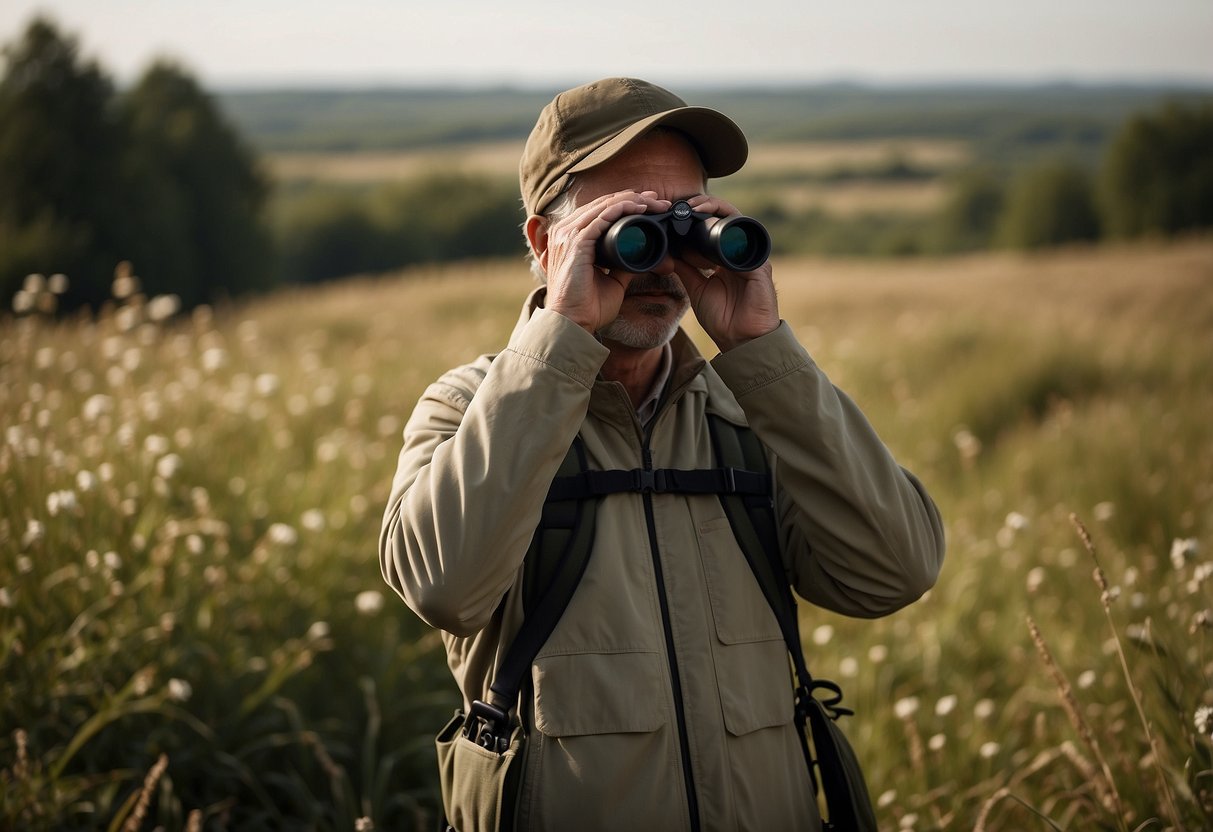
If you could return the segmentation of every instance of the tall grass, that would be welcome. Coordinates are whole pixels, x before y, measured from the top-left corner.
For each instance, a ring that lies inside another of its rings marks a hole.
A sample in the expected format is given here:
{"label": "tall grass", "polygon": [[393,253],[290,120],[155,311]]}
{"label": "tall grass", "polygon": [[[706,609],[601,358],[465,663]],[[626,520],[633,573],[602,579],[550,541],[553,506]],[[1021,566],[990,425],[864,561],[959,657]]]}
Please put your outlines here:
{"label": "tall grass", "polygon": [[[97,319],[6,318],[0,325],[0,681],[0,827],[55,829],[432,828],[435,799],[431,737],[457,701],[438,639],[382,587],[374,549],[404,421],[425,384],[446,368],[504,344],[530,280],[521,264],[456,266],[273,296],[244,305],[183,315],[121,283],[119,298]],[[887,619],[864,623],[807,608],[802,619],[812,672],[841,682],[857,714],[845,725],[865,764],[884,826],[903,829],[1204,828],[1213,823],[1213,590],[1213,243],[1197,241],[1172,246],[1082,250],[1023,260],[1004,256],[892,265],[790,259],[777,265],[782,311],[824,369],[862,405],[901,461],[927,481],[947,520],[950,553],[939,585],[921,602]],[[1091,581],[1095,552],[1104,585]]]}

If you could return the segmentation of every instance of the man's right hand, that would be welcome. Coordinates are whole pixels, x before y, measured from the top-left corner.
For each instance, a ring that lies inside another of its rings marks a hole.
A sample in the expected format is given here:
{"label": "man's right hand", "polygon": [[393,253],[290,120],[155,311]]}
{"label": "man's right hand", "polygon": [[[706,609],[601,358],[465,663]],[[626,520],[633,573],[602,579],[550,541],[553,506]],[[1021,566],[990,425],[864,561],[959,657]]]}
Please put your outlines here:
{"label": "man's right hand", "polygon": [[546,308],[563,315],[593,334],[617,318],[627,286],[635,275],[615,270],[607,270],[594,266],[597,242],[614,222],[628,214],[668,212],[672,203],[668,200],[658,199],[654,191],[640,192],[627,191],[605,195],[577,208],[566,218],[546,227],[546,247],[541,260],[547,275]]}

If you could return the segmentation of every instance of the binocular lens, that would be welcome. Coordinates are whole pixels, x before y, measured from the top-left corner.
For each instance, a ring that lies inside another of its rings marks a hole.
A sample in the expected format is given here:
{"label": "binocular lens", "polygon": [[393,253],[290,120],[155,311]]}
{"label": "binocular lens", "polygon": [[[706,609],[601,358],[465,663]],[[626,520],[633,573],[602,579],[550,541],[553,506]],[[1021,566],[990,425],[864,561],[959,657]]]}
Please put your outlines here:
{"label": "binocular lens", "polygon": [[769,235],[761,224],[751,218],[738,216],[723,220],[716,224],[706,237],[710,240],[709,250],[714,249],[716,256],[712,258],[728,268],[740,271],[750,271],[762,265],[770,257],[771,244]]}
{"label": "binocular lens", "polygon": [[744,228],[735,225],[725,230],[720,239],[720,247],[722,252],[731,262],[746,262],[752,257],[752,247],[749,235]]}
{"label": "binocular lens", "polygon": [[615,239],[615,248],[621,260],[631,264],[642,264],[651,262],[660,242],[650,228],[638,225],[631,225],[622,230]]}

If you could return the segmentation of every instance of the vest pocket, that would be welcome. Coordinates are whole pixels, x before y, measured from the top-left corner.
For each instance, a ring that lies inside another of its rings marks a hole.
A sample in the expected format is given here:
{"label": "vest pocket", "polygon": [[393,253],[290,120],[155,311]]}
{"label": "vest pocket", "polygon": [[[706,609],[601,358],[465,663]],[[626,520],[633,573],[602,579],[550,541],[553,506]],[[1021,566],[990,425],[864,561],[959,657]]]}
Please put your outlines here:
{"label": "vest pocket", "polygon": [[731,645],[719,644],[715,652],[717,678],[725,727],[731,735],[740,736],[765,728],[786,725],[792,722],[794,714],[794,691],[787,658],[786,647],[782,640],[765,641]]}
{"label": "vest pocket", "polygon": [[538,657],[532,669],[535,694],[536,728],[549,737],[566,737],[618,733],[653,732],[667,723],[660,663],[660,655],[654,652],[624,652],[620,653],[587,653]]}
{"label": "vest pocket", "polygon": [[664,658],[655,652],[557,654],[536,659],[532,670],[535,693],[535,740],[528,760],[522,821],[527,829],[590,832],[613,832],[620,829],[680,829],[686,825],[686,799],[673,779],[679,768],[677,743],[670,722],[668,686],[661,671]]}
{"label": "vest pocket", "polygon": [[719,516],[699,522],[697,529],[700,550],[717,637],[726,645],[732,645],[781,639],[778,621],[762,593],[745,556],[736,541],[727,517]]}

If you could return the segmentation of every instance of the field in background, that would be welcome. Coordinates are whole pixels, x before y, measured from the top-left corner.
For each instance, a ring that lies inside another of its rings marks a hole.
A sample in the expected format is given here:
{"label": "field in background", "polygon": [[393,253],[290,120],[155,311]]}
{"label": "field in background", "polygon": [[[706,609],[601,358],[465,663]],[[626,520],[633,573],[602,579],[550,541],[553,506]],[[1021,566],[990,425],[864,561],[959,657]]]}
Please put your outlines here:
{"label": "field in background", "polygon": [[[166,308],[128,300],[96,322],[7,320],[0,324],[0,412],[3,422],[0,587],[0,824],[34,828],[116,828],[139,811],[173,831],[191,822],[349,828],[366,816],[380,829],[430,829],[434,797],[431,737],[456,701],[437,640],[382,585],[374,551],[403,423],[424,386],[446,368],[504,344],[530,283],[523,263],[454,266],[271,296],[243,305],[158,322]],[[840,681],[856,714],[846,726],[865,764],[884,828],[1011,830],[1061,828],[1202,828],[1212,823],[1213,583],[1213,241],[906,262],[787,260],[776,265],[782,312],[825,371],[857,400],[902,462],[927,482],[946,518],[950,550],[941,581],[925,600],[887,619],[866,623],[802,608],[802,627],[813,673]],[[1072,512],[1089,527],[1107,589],[1092,580],[1093,561],[1070,518]]]}
{"label": "field in background", "polygon": [[[845,217],[863,213],[924,214],[938,209],[947,193],[940,177],[972,160],[966,142],[946,139],[875,139],[871,140],[764,143],[752,146],[750,159],[742,172],[712,184],[715,191],[743,202],[760,200],[795,213],[811,208]],[[349,152],[271,152],[264,156],[264,165],[278,187],[289,193],[310,185],[337,185],[365,187],[424,178],[439,172],[486,175],[515,183],[522,141],[497,141],[438,148]]]}

